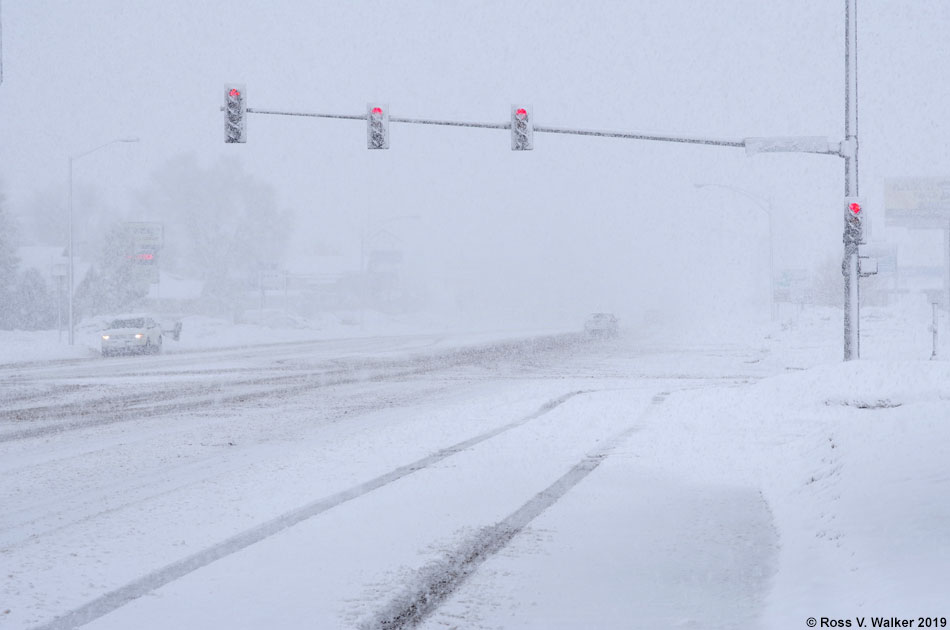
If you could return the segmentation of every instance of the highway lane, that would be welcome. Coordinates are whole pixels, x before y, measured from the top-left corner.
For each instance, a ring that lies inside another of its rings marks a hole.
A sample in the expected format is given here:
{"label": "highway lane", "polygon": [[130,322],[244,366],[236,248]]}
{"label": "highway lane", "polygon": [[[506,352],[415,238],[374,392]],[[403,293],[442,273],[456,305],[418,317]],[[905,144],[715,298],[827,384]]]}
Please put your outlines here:
{"label": "highway lane", "polygon": [[[165,616],[140,611],[150,597],[124,606],[130,592],[170,589],[176,599],[213,573],[251,553],[287,558],[285,536],[304,527],[330,528],[312,552],[332,564],[325,572],[327,627],[374,618],[401,593],[393,573],[445,560],[440,550],[504,519],[599,448],[612,435],[629,429],[658,393],[678,388],[741,382],[728,374],[746,362],[748,351],[714,349],[715,368],[691,356],[692,371],[678,367],[689,352],[649,351],[630,343],[590,343],[570,337],[556,341],[527,340],[425,353],[397,351],[382,357],[362,350],[342,362],[360,377],[315,387],[316,379],[342,363],[320,357],[303,368],[299,354],[292,372],[275,381],[269,366],[285,357],[269,355],[260,374],[226,372],[219,379],[233,385],[233,399],[202,407],[189,406],[187,395],[177,411],[89,425],[0,443],[0,471],[5,477],[0,501],[10,507],[0,518],[0,559],[11,568],[0,599],[14,603],[10,614],[26,626],[63,627],[72,618],[119,628],[133,617],[138,628],[148,619],[168,620],[194,607],[167,607]],[[356,565],[339,557],[333,543],[344,532],[361,532],[360,541],[390,541],[382,548],[371,545]],[[596,406],[619,392],[626,396],[624,405]],[[184,572],[173,568],[191,558],[205,558]],[[214,597],[252,588],[249,582]],[[364,592],[374,580],[383,586]]]}
{"label": "highway lane", "polygon": [[473,344],[434,336],[384,337],[295,344],[271,344],[259,347],[163,356],[148,356],[62,362],[24,367],[8,366],[0,371],[0,442],[45,435],[106,424],[220,406],[241,406],[254,399],[279,398],[321,387],[404,376],[501,357],[506,354],[530,354],[585,341],[578,335],[560,334]]}

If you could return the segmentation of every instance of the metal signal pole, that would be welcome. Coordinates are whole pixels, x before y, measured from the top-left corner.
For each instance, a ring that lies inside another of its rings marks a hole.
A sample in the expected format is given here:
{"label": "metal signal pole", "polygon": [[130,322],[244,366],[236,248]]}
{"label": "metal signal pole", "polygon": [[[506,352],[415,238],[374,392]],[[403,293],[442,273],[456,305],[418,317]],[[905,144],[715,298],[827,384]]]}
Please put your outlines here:
{"label": "metal signal pole", "polygon": [[[845,197],[859,196],[858,177],[858,131],[857,82],[857,37],[856,0],[845,0],[845,36],[846,40],[845,55],[845,139],[842,145],[842,151],[845,162]],[[844,361],[855,359],[860,357],[859,336],[859,240],[849,239],[845,230],[844,241],[844,255],[842,263],[842,272],[844,276]]]}
{"label": "metal signal pole", "polygon": [[[556,127],[531,124],[532,132],[692,144],[737,148],[744,148],[748,156],[760,153],[806,153],[837,156],[845,160],[845,199],[858,198],[858,126],[857,35],[856,0],[845,0],[845,138],[840,142],[817,136],[724,138]],[[860,267],[859,248],[861,241],[862,205],[855,199],[853,216],[844,215],[842,274],[844,278],[844,360],[851,360],[860,356],[859,333],[859,289]],[[513,122],[485,123],[416,118],[388,117],[389,122],[400,123],[508,130],[512,132],[512,150],[529,150],[534,148],[515,137],[517,116],[528,113],[528,108],[512,108]],[[246,107],[241,109],[238,118],[243,126],[245,113],[366,121],[372,125],[371,114],[343,114],[287,111]],[[388,148],[388,135],[386,146],[369,145],[371,149]],[[225,107],[220,108],[226,112],[226,125],[230,119]],[[849,227],[849,221],[857,225]]]}

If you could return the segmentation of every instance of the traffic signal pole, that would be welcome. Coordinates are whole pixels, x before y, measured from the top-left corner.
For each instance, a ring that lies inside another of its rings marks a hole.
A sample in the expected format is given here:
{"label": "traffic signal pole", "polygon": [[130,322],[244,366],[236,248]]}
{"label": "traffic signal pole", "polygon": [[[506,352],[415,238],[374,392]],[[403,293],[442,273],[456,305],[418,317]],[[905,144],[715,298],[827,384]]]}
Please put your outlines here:
{"label": "traffic signal pole", "polygon": [[[742,148],[749,155],[766,152],[807,153],[836,156],[844,159],[845,173],[844,197],[850,199],[858,196],[858,141],[856,0],[845,0],[845,136],[843,141],[834,142],[825,137],[767,137],[732,139],[636,132],[581,129],[538,125],[534,124],[530,108],[513,106],[511,122],[486,123],[389,116],[388,107],[372,104],[365,114],[312,113],[246,107],[243,86],[238,90],[239,108],[234,103],[235,84],[226,84],[225,120],[226,142],[245,142],[244,113],[365,121],[368,126],[368,149],[389,149],[388,122],[397,123],[507,130],[512,133],[512,151],[533,150],[533,132]],[[863,204],[857,203],[858,211],[852,216],[845,215],[843,271],[844,280],[844,361],[859,358],[859,289],[860,267],[859,248],[862,240]]]}
{"label": "traffic signal pole", "polygon": [[[856,13],[856,0],[845,0],[845,140],[842,144],[842,154],[845,164],[844,194],[846,198],[859,196],[858,177],[858,119],[857,96]],[[849,231],[846,223],[844,231],[844,254],[842,264],[842,270],[844,277],[844,360],[849,361],[860,357],[860,299],[859,288],[860,270],[859,247],[861,243],[861,235],[854,237],[849,235]]]}

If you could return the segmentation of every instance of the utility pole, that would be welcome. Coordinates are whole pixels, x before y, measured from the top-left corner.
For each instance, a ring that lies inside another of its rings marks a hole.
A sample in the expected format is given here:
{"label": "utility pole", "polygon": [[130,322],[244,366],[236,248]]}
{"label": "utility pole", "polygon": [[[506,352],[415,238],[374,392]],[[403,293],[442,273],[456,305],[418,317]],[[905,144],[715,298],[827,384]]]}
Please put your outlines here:
{"label": "utility pole", "polygon": [[938,302],[932,302],[932,324],[931,328],[932,334],[932,354],[930,358],[932,360],[937,359],[938,335]]}
{"label": "utility pole", "polygon": [[259,325],[262,326],[264,325],[264,320],[265,298],[266,293],[265,286],[264,271],[263,269],[259,271],[260,300],[259,313]]}
{"label": "utility pole", "polygon": [[0,2],[0,84],[2,84],[3,78],[3,58],[2,35],[2,2]]}
{"label": "utility pole", "polygon": [[[845,86],[845,139],[842,145],[842,152],[845,162],[845,181],[844,194],[846,198],[859,196],[858,177],[858,118],[857,95],[857,37],[856,0],[845,0]],[[842,272],[844,276],[844,361],[859,358],[859,252],[860,238],[849,238],[847,223],[844,230],[844,254],[842,264]]]}

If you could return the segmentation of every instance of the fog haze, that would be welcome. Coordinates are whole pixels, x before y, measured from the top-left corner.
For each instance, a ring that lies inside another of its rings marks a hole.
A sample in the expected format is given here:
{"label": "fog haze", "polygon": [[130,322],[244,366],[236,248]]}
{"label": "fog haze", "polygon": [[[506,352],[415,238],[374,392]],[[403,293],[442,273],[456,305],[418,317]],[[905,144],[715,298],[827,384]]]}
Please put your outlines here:
{"label": "fog haze", "polygon": [[0,628],[127,630],[243,629],[658,628],[944,627],[950,523],[950,166],[949,0],[271,0],[0,0],[0,548]]}
{"label": "fog haze", "polygon": [[[511,103],[532,104],[535,124],[732,138],[775,135],[844,136],[844,2],[806,1],[519,3],[362,2],[322,3],[163,2],[6,0],[2,5],[4,81],[0,89],[0,176],[8,207],[19,218],[21,238],[56,245],[62,228],[31,229],[42,209],[48,224],[65,215],[68,158],[119,137],[137,136],[140,143],[114,145],[74,163],[77,253],[119,220],[134,220],[174,222],[182,210],[157,204],[156,173],[187,162],[210,171],[230,163],[270,191],[288,241],[267,265],[297,273],[329,272],[327,257],[355,273],[380,239],[404,254],[402,277],[421,307],[455,317],[524,323],[576,323],[586,312],[609,309],[634,320],[647,313],[758,318],[769,317],[769,255],[767,203],[771,201],[776,274],[785,269],[822,270],[840,254],[840,199],[843,193],[843,163],[836,157],[781,154],[749,157],[740,149],[536,134],[534,152],[510,152],[507,131],[392,124],[390,151],[366,151],[364,122],[249,115],[247,145],[225,145],[220,107],[224,82],[245,83],[249,107],[361,115],[367,102],[387,103],[393,116],[504,123]],[[946,173],[948,132],[937,113],[948,95],[942,38],[950,19],[950,7],[941,2],[896,3],[868,0],[859,3],[861,190],[878,222],[871,238],[883,238],[883,177]],[[228,194],[208,183],[205,207]],[[762,199],[759,203],[726,188],[696,184],[730,185]],[[245,267],[247,261],[221,261],[222,269]]]}

